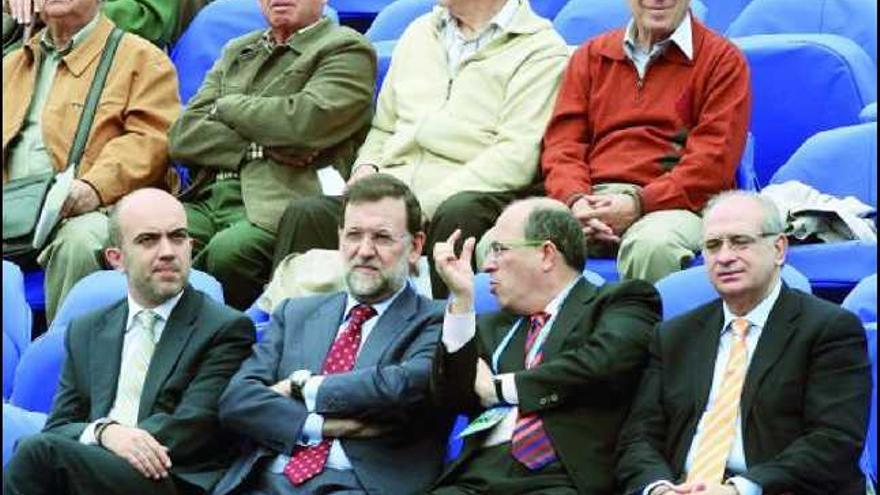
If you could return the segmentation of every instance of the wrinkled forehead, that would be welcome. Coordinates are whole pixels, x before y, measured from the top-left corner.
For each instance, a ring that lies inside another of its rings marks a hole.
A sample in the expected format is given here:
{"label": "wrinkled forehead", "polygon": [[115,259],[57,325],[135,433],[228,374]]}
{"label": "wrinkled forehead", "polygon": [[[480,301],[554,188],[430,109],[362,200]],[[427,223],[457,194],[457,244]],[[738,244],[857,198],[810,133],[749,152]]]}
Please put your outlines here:
{"label": "wrinkled forehead", "polygon": [[747,198],[733,198],[717,205],[709,211],[703,220],[703,234],[704,238],[738,234],[753,234],[760,233],[764,219],[760,204],[755,200]]}
{"label": "wrinkled forehead", "polygon": [[406,209],[404,200],[400,198],[382,198],[381,200],[375,201],[350,203],[345,206],[342,230],[351,230],[382,231],[393,233],[401,233],[406,231]]}

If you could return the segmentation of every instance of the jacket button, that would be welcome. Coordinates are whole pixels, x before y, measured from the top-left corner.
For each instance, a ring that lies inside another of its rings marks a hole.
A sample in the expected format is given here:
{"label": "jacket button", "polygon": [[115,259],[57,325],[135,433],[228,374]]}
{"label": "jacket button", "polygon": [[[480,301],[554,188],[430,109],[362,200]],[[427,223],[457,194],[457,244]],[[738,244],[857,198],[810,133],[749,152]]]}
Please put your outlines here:
{"label": "jacket button", "polygon": [[557,402],[558,400],[558,395],[554,393],[550,396],[550,400],[553,402]]}
{"label": "jacket button", "polygon": [[539,404],[543,406],[547,404],[547,398],[542,398],[539,400]]}

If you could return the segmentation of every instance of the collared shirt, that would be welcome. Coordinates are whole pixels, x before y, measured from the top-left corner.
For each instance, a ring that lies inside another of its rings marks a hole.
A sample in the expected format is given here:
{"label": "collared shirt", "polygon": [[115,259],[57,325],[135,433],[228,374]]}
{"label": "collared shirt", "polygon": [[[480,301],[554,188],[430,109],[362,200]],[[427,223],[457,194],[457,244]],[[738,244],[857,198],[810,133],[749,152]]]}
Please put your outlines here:
{"label": "collared shirt", "polygon": [[37,73],[34,92],[15,144],[11,148],[9,171],[9,180],[37,175],[54,170],[49,154],[45,147],[42,137],[41,117],[46,99],[52,87],[58,65],[63,57],[82,44],[98,23],[100,16],[97,15],[76,33],[75,33],[66,46],[59,48],[55,46],[48,28],[44,29],[40,43],[43,54]]}
{"label": "collared shirt", "polygon": [[[685,472],[689,471],[693,463],[698,443],[703,434],[703,423],[717,398],[723,379],[733,341],[733,333],[730,325],[737,317],[725,302],[722,307],[724,316],[710,391],[706,406],[691,443],[685,464]],[[770,314],[781,292],[781,282],[777,281],[773,289],[759,304],[743,317],[750,325],[746,340],[746,367],[750,365],[753,355]],[[740,410],[735,421],[735,437],[726,465],[728,471],[735,474],[740,474],[747,471],[742,432],[742,419]],[[761,487],[753,482],[739,476],[734,476],[729,480],[737,486],[740,495],[760,495],[764,492]],[[645,490],[649,490],[659,483],[654,483]]]}
{"label": "collared shirt", "polygon": [[504,32],[512,25],[515,15],[519,7],[521,0],[508,0],[501,9],[481,30],[475,37],[469,38],[465,37],[458,28],[458,22],[447,9],[440,18],[439,27],[442,41],[447,53],[447,59],[449,67],[451,73],[455,74],[462,63]]}
{"label": "collared shirt", "polygon": [[[137,303],[129,294],[127,299],[128,307],[128,313],[125,328],[125,332],[120,363],[120,367],[124,366],[135,350],[132,347],[131,342],[133,338],[133,329],[137,323],[135,319],[136,315],[146,308]],[[158,317],[153,330],[154,338],[154,344],[159,342],[172,312],[183,295],[183,290],[173,297],[167,300],[158,306],[150,308]],[[102,418],[89,424],[80,436],[80,442],[87,444],[96,444],[95,431],[95,426],[107,418]],[[115,400],[111,411],[116,407]]]}
{"label": "collared shirt", "polygon": [[[476,316],[474,312],[455,314],[451,313],[447,310],[444,319],[441,341],[449,353],[455,353],[476,336]],[[518,407],[511,407],[505,418],[494,427],[484,441],[483,446],[487,447],[497,445],[511,440],[518,416]],[[544,308],[544,312],[550,315],[547,331],[551,333],[555,322],[555,317],[559,312],[561,306],[574,287],[582,277],[578,276],[568,283]],[[506,373],[497,375],[501,380],[503,400],[513,406],[518,405],[518,395],[515,382],[515,373]]]}
{"label": "collared shirt", "polygon": [[652,45],[650,51],[646,51],[637,41],[637,29],[634,19],[630,19],[625,31],[623,46],[624,52],[633,63],[639,75],[639,80],[643,79],[650,64],[658,57],[663,54],[670,44],[675,43],[688,59],[693,60],[693,38],[690,12],[687,12],[681,23],[669,37]]}
{"label": "collared shirt", "polygon": [[[324,376],[315,376],[308,380],[302,391],[305,404],[309,414],[300,434],[299,445],[316,445],[322,441],[323,416],[314,412],[316,407],[316,401]],[[358,350],[359,355],[375,326],[383,314],[400,295],[409,284],[407,281],[392,297],[378,303],[370,304],[376,312],[375,316],[366,321],[361,327],[361,338]],[[332,442],[326,465],[327,468],[342,470],[352,469],[352,466],[342,447],[341,442],[337,439]],[[354,307],[362,303],[349,294],[344,314],[345,318],[338,328],[336,336],[337,340],[348,324],[351,311]],[[270,471],[274,473],[282,473],[290,458],[287,454],[279,454],[270,466]]]}

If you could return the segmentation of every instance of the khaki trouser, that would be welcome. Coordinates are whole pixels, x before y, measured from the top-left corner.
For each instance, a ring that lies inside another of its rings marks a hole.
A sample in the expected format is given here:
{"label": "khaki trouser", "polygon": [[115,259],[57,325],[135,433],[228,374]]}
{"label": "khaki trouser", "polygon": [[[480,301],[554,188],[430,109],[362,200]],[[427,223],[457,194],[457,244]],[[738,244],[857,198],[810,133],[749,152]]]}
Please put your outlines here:
{"label": "khaki trouser", "polygon": [[[688,265],[700,248],[702,221],[699,216],[688,210],[663,210],[649,213],[638,219],[624,232],[617,253],[617,265],[621,280],[640,279],[653,283],[669,274],[680,270]],[[609,183],[597,185],[593,189],[593,193],[598,195],[619,193],[625,190],[638,191],[640,187],[629,184]],[[613,246],[597,245],[589,247],[590,257],[605,257],[614,252]]]}
{"label": "khaki trouser", "polygon": [[103,248],[108,244],[108,218],[104,209],[65,219],[38,258],[38,262],[45,270],[46,319],[50,325],[67,294],[76,282],[93,272],[103,269]]}

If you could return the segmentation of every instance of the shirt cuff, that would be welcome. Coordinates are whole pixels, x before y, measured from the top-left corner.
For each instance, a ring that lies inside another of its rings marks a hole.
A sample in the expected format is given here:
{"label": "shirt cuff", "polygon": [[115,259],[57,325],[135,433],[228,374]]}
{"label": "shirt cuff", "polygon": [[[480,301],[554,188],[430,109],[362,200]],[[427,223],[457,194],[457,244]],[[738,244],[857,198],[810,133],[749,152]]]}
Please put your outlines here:
{"label": "shirt cuff", "polygon": [[88,424],[81,434],[79,438],[79,443],[87,445],[97,445],[97,440],[95,436],[95,430],[100,421],[96,421]]}
{"label": "shirt cuff", "polygon": [[303,446],[314,446],[319,444],[323,440],[322,435],[322,431],[324,420],[323,416],[315,413],[310,413],[307,417],[300,433],[297,444]]}
{"label": "shirt cuff", "polygon": [[666,480],[660,480],[654,482],[650,484],[642,491],[642,495],[649,495],[652,490],[657,487],[662,486],[667,486],[671,488],[674,486],[672,483]]}
{"label": "shirt cuff", "polygon": [[515,375],[512,373],[504,373],[496,376],[501,380],[501,386],[503,398],[498,398],[511,405],[518,405],[518,395],[515,382]]}
{"label": "shirt cuff", "polygon": [[442,331],[442,341],[448,353],[455,353],[467,344],[476,335],[476,319],[475,312],[471,312],[455,314],[451,313],[447,305],[447,310],[444,319]]}
{"label": "shirt cuff", "polygon": [[736,488],[740,495],[762,495],[763,491],[762,487],[752,481],[740,476],[735,476],[727,480],[727,482],[733,484]]}
{"label": "shirt cuff", "polygon": [[304,402],[308,411],[311,413],[315,412],[317,394],[325,376],[317,375],[308,379],[303,387],[302,391]]}

